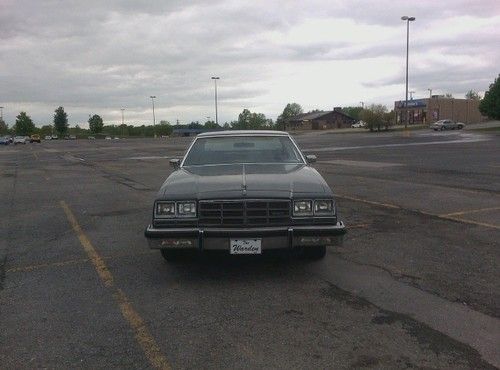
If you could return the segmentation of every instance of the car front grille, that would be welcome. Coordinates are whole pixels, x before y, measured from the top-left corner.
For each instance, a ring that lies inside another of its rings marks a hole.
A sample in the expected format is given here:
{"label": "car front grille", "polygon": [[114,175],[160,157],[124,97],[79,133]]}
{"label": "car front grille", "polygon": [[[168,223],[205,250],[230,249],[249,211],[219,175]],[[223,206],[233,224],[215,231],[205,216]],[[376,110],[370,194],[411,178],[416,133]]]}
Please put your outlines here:
{"label": "car front grille", "polygon": [[216,200],[212,201],[199,201],[199,226],[217,226],[230,227],[253,226],[276,226],[289,224],[291,217],[290,200],[257,200],[219,201]]}

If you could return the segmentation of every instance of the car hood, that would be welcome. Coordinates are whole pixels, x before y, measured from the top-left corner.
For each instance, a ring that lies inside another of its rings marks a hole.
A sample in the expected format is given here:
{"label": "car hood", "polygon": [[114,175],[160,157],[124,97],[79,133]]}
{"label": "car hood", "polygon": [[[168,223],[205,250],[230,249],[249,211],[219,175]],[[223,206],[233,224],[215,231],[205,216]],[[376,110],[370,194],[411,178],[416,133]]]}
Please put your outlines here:
{"label": "car hood", "polygon": [[312,167],[302,164],[233,164],[229,165],[191,166],[174,171],[163,184],[158,194],[160,199],[200,199],[270,197],[290,198],[297,195],[301,197],[308,196],[314,197],[331,196],[332,192],[320,174]]}

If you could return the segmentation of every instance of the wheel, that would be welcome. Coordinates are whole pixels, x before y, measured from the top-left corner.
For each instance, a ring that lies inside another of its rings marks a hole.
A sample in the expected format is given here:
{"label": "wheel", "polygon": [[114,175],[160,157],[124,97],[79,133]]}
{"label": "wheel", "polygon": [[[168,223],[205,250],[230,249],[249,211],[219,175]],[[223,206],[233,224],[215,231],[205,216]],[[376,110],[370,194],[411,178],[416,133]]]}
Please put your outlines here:
{"label": "wheel", "polygon": [[434,131],[438,131],[437,127],[436,129],[435,127]]}
{"label": "wheel", "polygon": [[316,246],[312,247],[305,247],[302,252],[302,257],[306,259],[314,260],[318,260],[324,258],[326,254],[326,246]]}
{"label": "wheel", "polygon": [[460,125],[457,127],[459,130],[463,129],[463,127],[464,126]]}
{"label": "wheel", "polygon": [[445,129],[445,127],[441,127],[441,129],[439,130],[444,131]]}
{"label": "wheel", "polygon": [[190,251],[174,249],[161,249],[161,254],[163,258],[167,261],[172,262],[180,260],[188,256]]}

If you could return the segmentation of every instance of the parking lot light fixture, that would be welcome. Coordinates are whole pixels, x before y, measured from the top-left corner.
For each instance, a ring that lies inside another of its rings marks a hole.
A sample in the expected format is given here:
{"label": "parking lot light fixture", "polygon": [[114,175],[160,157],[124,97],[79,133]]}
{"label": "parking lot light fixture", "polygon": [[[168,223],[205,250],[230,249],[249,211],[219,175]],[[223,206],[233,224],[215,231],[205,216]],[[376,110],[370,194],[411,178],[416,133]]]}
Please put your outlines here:
{"label": "parking lot light fixture", "polygon": [[408,106],[408,70],[409,48],[409,23],[413,21],[415,21],[415,17],[403,16],[402,15],[401,20],[406,21],[407,25],[407,33],[406,37],[407,41],[406,46],[406,74],[405,105],[405,129],[407,129],[409,118],[408,111],[409,113]]}
{"label": "parking lot light fixture", "polygon": [[153,128],[154,138],[156,138],[156,134],[155,125],[156,122],[155,117],[155,112],[154,99],[157,97],[152,95],[150,97],[152,101],[152,105],[153,119]]}

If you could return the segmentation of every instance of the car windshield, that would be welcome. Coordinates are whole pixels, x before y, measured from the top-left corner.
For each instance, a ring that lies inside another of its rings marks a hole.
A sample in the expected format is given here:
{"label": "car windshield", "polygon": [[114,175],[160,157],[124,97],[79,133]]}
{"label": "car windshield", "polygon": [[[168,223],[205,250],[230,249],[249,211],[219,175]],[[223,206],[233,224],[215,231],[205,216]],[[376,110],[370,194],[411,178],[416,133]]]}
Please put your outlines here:
{"label": "car windshield", "polygon": [[227,137],[222,137],[200,138],[196,140],[187,154],[183,166],[245,163],[304,163],[298,150],[289,137],[285,136],[231,136]]}

